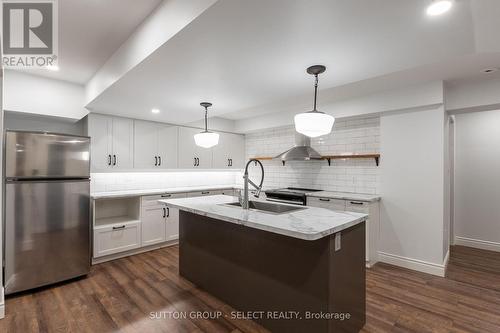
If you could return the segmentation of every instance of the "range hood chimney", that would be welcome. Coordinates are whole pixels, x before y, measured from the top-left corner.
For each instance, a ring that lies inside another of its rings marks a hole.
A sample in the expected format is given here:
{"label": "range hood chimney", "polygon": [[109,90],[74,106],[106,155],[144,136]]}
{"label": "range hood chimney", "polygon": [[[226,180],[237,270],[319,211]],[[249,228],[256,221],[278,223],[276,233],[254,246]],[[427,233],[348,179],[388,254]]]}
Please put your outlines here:
{"label": "range hood chimney", "polygon": [[273,158],[283,161],[301,161],[316,160],[320,160],[322,157],[318,152],[311,147],[310,138],[297,132],[295,134],[295,146],[288,150]]}

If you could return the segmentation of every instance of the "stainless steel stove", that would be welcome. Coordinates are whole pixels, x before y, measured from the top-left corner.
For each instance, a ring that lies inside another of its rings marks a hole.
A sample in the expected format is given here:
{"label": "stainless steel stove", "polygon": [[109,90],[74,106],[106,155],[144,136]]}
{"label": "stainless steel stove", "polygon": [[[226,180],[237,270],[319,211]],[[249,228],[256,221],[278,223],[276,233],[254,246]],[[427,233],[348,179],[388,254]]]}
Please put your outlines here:
{"label": "stainless steel stove", "polygon": [[301,188],[287,187],[289,188],[275,189],[265,191],[266,196],[266,200],[293,204],[300,205],[307,205],[307,193],[316,192],[322,191],[323,190]]}

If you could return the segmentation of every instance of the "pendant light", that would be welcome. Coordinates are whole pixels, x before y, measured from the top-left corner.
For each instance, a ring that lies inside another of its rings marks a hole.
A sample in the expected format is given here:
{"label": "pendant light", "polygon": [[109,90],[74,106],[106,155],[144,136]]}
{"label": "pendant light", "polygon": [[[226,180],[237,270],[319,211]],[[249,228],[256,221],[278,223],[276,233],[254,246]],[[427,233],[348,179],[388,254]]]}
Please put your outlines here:
{"label": "pendant light", "polygon": [[313,110],[308,112],[297,114],[294,119],[296,131],[309,137],[316,137],[328,134],[332,131],[333,123],[334,125],[335,118],[330,115],[324,113],[317,110],[317,97],[318,79],[318,75],[322,73],[326,70],[326,67],[321,65],[315,65],[307,68],[307,73],[315,76],[314,95],[314,105]]}
{"label": "pendant light", "polygon": [[207,121],[208,115],[208,107],[212,107],[212,103],[207,102],[203,102],[199,104],[205,108],[205,129],[204,131],[194,135],[194,138],[196,145],[205,148],[210,148],[218,144],[219,138],[219,134],[217,133],[212,132],[208,131]]}

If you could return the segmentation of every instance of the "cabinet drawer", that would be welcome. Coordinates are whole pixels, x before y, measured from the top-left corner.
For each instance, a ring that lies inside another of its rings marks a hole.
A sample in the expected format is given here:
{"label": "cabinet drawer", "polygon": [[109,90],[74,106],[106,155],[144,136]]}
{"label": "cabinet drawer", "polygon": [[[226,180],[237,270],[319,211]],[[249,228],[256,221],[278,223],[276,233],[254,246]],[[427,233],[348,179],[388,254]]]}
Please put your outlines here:
{"label": "cabinet drawer", "polygon": [[221,193],[222,194],[224,195],[235,196],[237,195],[235,191],[236,190],[230,189],[226,189],[228,190],[222,190]]}
{"label": "cabinet drawer", "polygon": [[351,200],[346,200],[346,211],[356,212],[368,214],[369,212],[369,204],[370,203],[366,202]]}
{"label": "cabinet drawer", "polygon": [[150,206],[163,205],[158,202],[158,200],[164,199],[185,198],[187,194],[183,193],[165,193],[163,194],[146,196],[142,196],[141,199],[141,203],[142,207],[148,207]]}
{"label": "cabinet drawer", "polygon": [[209,196],[212,195],[218,195],[222,194],[223,191],[221,190],[207,190],[205,191],[200,191],[192,192],[188,193],[188,197]]}
{"label": "cabinet drawer", "polygon": [[307,197],[307,205],[309,206],[323,208],[339,211],[344,211],[346,207],[345,206],[345,201],[343,200],[330,198],[314,197]]}
{"label": "cabinet drawer", "polygon": [[123,224],[107,226],[101,226],[94,229],[94,258],[100,257],[141,247],[141,227],[140,222],[129,222]]}

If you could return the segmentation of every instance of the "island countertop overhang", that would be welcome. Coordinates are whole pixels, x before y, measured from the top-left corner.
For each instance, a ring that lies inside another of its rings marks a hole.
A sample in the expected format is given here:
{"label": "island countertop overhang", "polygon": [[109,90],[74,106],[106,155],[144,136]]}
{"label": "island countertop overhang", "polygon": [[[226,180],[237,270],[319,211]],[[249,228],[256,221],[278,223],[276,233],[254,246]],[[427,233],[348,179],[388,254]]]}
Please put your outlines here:
{"label": "island countertop overhang", "polygon": [[322,208],[304,206],[302,210],[281,214],[272,214],[254,210],[244,210],[239,207],[234,207],[225,205],[239,201],[236,197],[221,195],[213,196],[158,200],[169,207],[176,208],[180,210],[256,229],[275,233],[304,240],[313,241],[341,231],[363,222],[368,218],[367,214],[348,212],[338,212]]}

